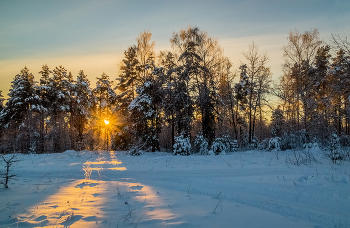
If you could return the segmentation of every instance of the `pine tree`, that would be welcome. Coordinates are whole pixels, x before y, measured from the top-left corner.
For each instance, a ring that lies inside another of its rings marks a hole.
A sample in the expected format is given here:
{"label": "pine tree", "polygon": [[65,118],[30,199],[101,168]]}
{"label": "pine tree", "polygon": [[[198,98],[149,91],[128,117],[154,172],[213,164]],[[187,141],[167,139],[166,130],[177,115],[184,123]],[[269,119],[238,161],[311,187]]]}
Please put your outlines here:
{"label": "pine tree", "polygon": [[118,83],[116,88],[121,92],[121,95],[119,95],[119,101],[121,104],[123,109],[127,109],[127,107],[135,97],[136,95],[136,88],[140,86],[142,83],[142,81],[139,76],[138,72],[140,69],[139,62],[137,58],[137,46],[133,46],[127,49],[124,53],[125,57],[123,60],[123,64],[120,68],[121,72],[121,74],[118,79],[119,79],[119,83]]}
{"label": "pine tree", "polygon": [[[2,94],[2,92],[0,89],[0,116],[2,112],[2,111],[5,107],[4,106],[4,100],[5,100]],[[2,135],[3,133],[3,128],[4,128],[0,123],[0,145],[4,144],[2,143],[3,139],[2,141],[3,135]],[[1,152],[3,149],[2,145],[0,148]]]}
{"label": "pine tree", "polygon": [[[50,74],[52,73],[47,65],[42,65],[42,69],[39,73],[41,74],[40,83],[38,87],[36,92],[40,98],[39,120],[39,135],[38,152],[43,154],[45,150],[46,152],[45,143],[45,138],[47,134],[48,131],[47,126],[45,123],[49,115],[50,101],[51,98],[50,95],[52,89],[51,86],[51,81]],[[46,131],[45,129],[46,126]]]}
{"label": "pine tree", "polygon": [[319,48],[315,57],[315,61],[314,65],[309,74],[310,76],[310,90],[308,100],[309,106],[311,106],[310,119],[310,129],[309,133],[320,138],[325,138],[329,136],[329,123],[328,112],[330,108],[331,104],[331,100],[329,84],[328,80],[329,78],[330,62],[331,55],[329,54],[330,48],[329,46],[324,46]]}
{"label": "pine tree", "polygon": [[193,119],[194,107],[194,103],[191,97],[190,92],[194,89],[189,82],[199,74],[200,68],[199,62],[201,61],[201,57],[197,54],[197,47],[202,40],[202,37],[200,33],[199,28],[195,27],[190,27],[186,30],[182,30],[178,33],[174,33],[171,42],[172,45],[175,50],[180,53],[179,58],[180,63],[176,71],[178,73],[177,80],[177,87],[175,93],[174,102],[176,113],[176,119],[177,125],[178,135],[183,134],[185,138],[191,138],[191,124]]}
{"label": "pine tree", "polygon": [[[74,127],[77,129],[78,136],[77,137],[77,143],[82,144],[84,138],[83,135],[90,116],[91,115],[92,101],[92,92],[90,88],[90,83],[86,75],[85,75],[83,70],[80,70],[73,90],[74,95],[74,99],[72,111]],[[84,148],[79,148],[82,149]]]}
{"label": "pine tree", "polygon": [[[249,78],[247,75],[247,66],[245,65],[241,65],[240,68],[240,82],[235,84],[234,91],[235,89],[235,98],[237,103],[236,107],[237,119],[237,123],[239,127],[239,130],[240,140],[243,140],[243,128],[247,126],[246,125],[245,117],[247,114],[247,110],[248,100],[247,95],[248,97],[249,83]],[[243,113],[243,117],[242,115],[241,113]]]}
{"label": "pine tree", "polygon": [[[112,82],[107,74],[103,73],[101,77],[97,77],[96,88],[91,91],[94,97],[93,109],[94,109],[95,131],[97,132],[97,137],[99,140],[102,136],[102,129],[106,130],[105,131],[105,144],[108,144],[109,140],[109,129],[112,127],[110,126],[115,124],[115,121],[112,121],[114,116],[114,110],[115,112],[114,106],[117,100],[117,96],[114,90],[114,83]],[[100,144],[99,147],[101,148],[104,146]]]}
{"label": "pine tree", "polygon": [[32,120],[32,106],[34,98],[34,80],[33,76],[29,71],[27,67],[26,67],[21,70],[20,74],[17,74],[12,82],[10,93],[8,94],[9,98],[6,104],[6,107],[1,111],[0,118],[0,125],[6,128],[11,129],[13,134],[12,138],[16,140],[16,144],[11,146],[11,150],[14,151],[19,150],[27,153],[33,141],[33,133],[32,129],[33,125]]}
{"label": "pine tree", "polygon": [[65,120],[70,110],[69,108],[70,98],[69,90],[67,86],[69,84],[68,79],[67,71],[64,67],[60,66],[53,69],[53,76],[50,81],[49,87],[51,90],[49,93],[50,107],[50,124],[52,128],[50,132],[50,137],[53,142],[53,152],[61,152],[69,148],[69,144],[70,140],[67,122]]}
{"label": "pine tree", "polygon": [[280,106],[278,106],[277,109],[273,110],[271,118],[271,133],[273,137],[280,137],[283,135],[284,131],[284,127],[285,121],[283,112],[280,108]]}
{"label": "pine tree", "polygon": [[165,121],[170,125],[171,131],[171,148],[173,148],[175,141],[175,133],[176,117],[179,112],[176,108],[179,101],[175,100],[177,94],[176,90],[179,90],[178,85],[177,79],[180,74],[177,60],[178,56],[171,52],[161,52],[159,56],[160,62],[159,60],[160,64],[165,71],[163,85],[164,93],[162,105],[163,108]]}
{"label": "pine tree", "polygon": [[124,52],[125,57],[123,60],[123,65],[120,67],[121,73],[117,79],[119,81],[115,89],[120,93],[117,96],[117,113],[119,121],[116,127],[117,129],[117,133],[113,139],[114,147],[116,148],[125,150],[129,148],[131,141],[131,134],[130,130],[132,127],[133,123],[131,119],[128,107],[137,95],[136,91],[137,87],[141,86],[143,82],[140,78],[140,66],[139,62],[137,58],[137,46],[133,46]]}
{"label": "pine tree", "polygon": [[151,57],[148,62],[147,68],[151,70],[150,74],[146,76],[146,81],[142,86],[137,89],[138,96],[130,103],[129,108],[131,112],[131,116],[134,123],[134,132],[135,136],[141,138],[141,149],[146,149],[150,148],[152,152],[160,150],[159,140],[159,136],[161,124],[161,120],[160,116],[162,109],[161,103],[163,97],[162,80],[164,74],[163,72],[163,68],[158,68],[154,66],[154,62]]}
{"label": "pine tree", "polygon": [[333,59],[333,63],[331,65],[331,70],[329,79],[332,86],[332,96],[333,116],[333,120],[334,126],[337,130],[339,136],[342,132],[342,127],[343,119],[347,118],[346,113],[349,113],[349,104],[350,88],[349,90],[350,84],[350,57],[345,55],[345,51],[341,50],[337,52],[337,56]]}
{"label": "pine tree", "polygon": [[173,147],[173,151],[174,155],[179,155],[186,156],[190,155],[191,151],[191,145],[189,137],[185,137],[182,133],[180,136],[176,137],[175,138],[175,143]]}

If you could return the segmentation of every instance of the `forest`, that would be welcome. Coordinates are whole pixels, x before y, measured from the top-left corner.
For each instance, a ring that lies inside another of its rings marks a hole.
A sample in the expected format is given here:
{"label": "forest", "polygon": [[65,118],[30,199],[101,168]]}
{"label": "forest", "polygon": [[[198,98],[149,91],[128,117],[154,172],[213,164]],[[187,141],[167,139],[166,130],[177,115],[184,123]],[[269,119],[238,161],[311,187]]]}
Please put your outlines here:
{"label": "forest", "polygon": [[98,78],[96,85],[92,85],[82,69],[76,76],[62,66],[51,68],[43,64],[40,78],[35,78],[28,68],[24,67],[14,78],[6,102],[0,90],[0,153],[55,153],[70,150],[126,150],[136,156],[139,152],[172,151],[176,154],[187,155],[194,153],[203,154],[217,154],[230,151],[253,149],[272,149],[277,147],[282,150],[300,148],[316,143],[321,147],[330,147],[335,141],[344,146],[350,146],[350,44],[346,37],[332,34],[328,44],[321,40],[319,33],[316,29],[301,33],[296,30],[286,34],[286,44],[282,47],[284,60],[283,73],[277,82],[273,82],[268,53],[261,52],[258,45],[253,41],[244,54],[238,69],[234,71],[232,62],[224,55],[224,51],[217,40],[198,28],[191,26],[174,33],[170,39],[171,51],[154,52],[155,43],[149,30],[142,32],[136,39],[136,43],[126,48],[123,59],[119,66],[118,78],[114,79],[104,73]]}

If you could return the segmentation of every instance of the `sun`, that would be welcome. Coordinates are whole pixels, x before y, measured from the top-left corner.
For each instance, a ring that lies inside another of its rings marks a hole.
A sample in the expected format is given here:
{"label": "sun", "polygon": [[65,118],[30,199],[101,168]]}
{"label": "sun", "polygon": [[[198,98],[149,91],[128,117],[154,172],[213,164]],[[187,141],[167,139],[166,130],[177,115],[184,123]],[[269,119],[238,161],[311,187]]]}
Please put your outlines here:
{"label": "sun", "polygon": [[107,126],[109,123],[109,121],[108,120],[104,120],[104,122]]}

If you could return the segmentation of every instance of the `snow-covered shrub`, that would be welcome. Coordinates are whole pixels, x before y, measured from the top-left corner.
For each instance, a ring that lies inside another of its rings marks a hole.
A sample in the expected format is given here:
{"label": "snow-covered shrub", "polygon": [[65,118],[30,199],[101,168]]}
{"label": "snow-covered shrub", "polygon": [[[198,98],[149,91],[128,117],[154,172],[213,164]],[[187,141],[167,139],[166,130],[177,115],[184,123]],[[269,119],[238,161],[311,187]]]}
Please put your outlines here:
{"label": "snow-covered shrub", "polygon": [[341,135],[339,139],[340,146],[343,147],[350,147],[350,136],[348,135]]}
{"label": "snow-covered shrub", "polygon": [[249,136],[248,134],[244,134],[241,140],[240,139],[240,144],[242,145],[239,145],[243,148],[249,148],[250,146],[249,140]]}
{"label": "snow-covered shrub", "polygon": [[269,140],[271,140],[267,138],[267,139],[262,140],[258,145],[257,149],[258,148],[260,150],[267,150],[269,146]]}
{"label": "snow-covered shrub", "polygon": [[267,149],[267,150],[271,150],[276,149],[277,151],[281,150],[280,147],[281,138],[279,137],[273,137],[275,138],[271,138],[269,141],[269,145]]}
{"label": "snow-covered shrub", "polygon": [[258,141],[256,137],[255,136],[252,140],[252,144],[251,142],[250,146],[253,150],[254,149],[258,148]]}
{"label": "snow-covered shrub", "polygon": [[90,180],[92,171],[92,168],[90,167],[90,163],[85,164],[87,165],[83,165],[83,169],[85,173],[84,174],[86,180]]}
{"label": "snow-covered shrub", "polygon": [[227,152],[229,151],[236,152],[238,148],[238,145],[237,140],[232,140],[229,135],[224,135],[222,138],[222,142],[223,142],[226,148]]}
{"label": "snow-covered shrub", "polygon": [[340,150],[340,154],[342,159],[345,160],[350,161],[350,152],[349,147],[342,147]]}
{"label": "snow-covered shrub", "polygon": [[184,137],[184,135],[179,135],[181,136],[175,137],[175,143],[173,147],[173,151],[174,155],[181,155],[186,156],[190,155],[191,148],[190,139],[188,137]]}
{"label": "snow-covered shrub", "polygon": [[342,158],[342,157],[340,153],[340,147],[339,136],[338,138],[337,134],[333,134],[331,138],[330,143],[328,150],[328,154],[327,152],[326,154],[331,160],[334,164],[338,164]]}
{"label": "snow-covered shrub", "polygon": [[194,143],[194,149],[195,153],[198,153],[202,155],[210,155],[210,151],[208,149],[208,143],[206,139],[205,139],[203,135],[197,135]]}
{"label": "snow-covered shrub", "polygon": [[233,150],[235,153],[238,149],[238,143],[236,139],[234,140],[233,141]]}
{"label": "snow-covered shrub", "polygon": [[289,134],[285,132],[284,133],[281,138],[280,143],[280,147],[282,151],[294,148],[296,148],[295,144],[296,138],[294,134],[293,133],[289,133]]}
{"label": "snow-covered shrub", "polygon": [[311,141],[308,134],[305,129],[301,129],[303,130],[292,132],[287,132],[289,133],[284,132],[284,133],[280,139],[280,148],[282,151],[290,149],[302,149],[308,147],[308,145]]}
{"label": "snow-covered shrub", "polygon": [[227,148],[224,143],[224,139],[222,138],[216,138],[213,143],[211,147],[211,151],[216,155],[222,154],[222,155],[226,154]]}

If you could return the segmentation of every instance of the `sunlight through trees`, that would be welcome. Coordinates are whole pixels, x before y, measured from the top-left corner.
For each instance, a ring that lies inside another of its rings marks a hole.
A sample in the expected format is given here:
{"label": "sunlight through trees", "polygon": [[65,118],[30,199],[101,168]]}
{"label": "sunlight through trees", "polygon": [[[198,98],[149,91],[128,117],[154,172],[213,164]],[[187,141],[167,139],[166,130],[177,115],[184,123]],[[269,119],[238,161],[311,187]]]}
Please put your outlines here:
{"label": "sunlight through trees", "polygon": [[[332,44],[328,45],[321,41],[317,30],[312,30],[301,33],[297,30],[291,31],[287,38],[287,43],[283,48],[285,62],[278,86],[272,84],[268,53],[260,52],[258,44],[252,42],[243,53],[243,57],[237,71],[232,70],[233,63],[224,55],[224,51],[217,40],[198,28],[191,26],[174,33],[170,40],[172,50],[154,53],[155,43],[152,39],[152,33],[144,31],[135,39],[136,43],[125,50],[118,77],[115,80],[103,72],[93,89],[87,77],[82,69],[76,76],[61,66],[56,67],[51,71],[47,65],[42,66],[39,79],[35,80],[33,75],[26,66],[15,76],[6,102],[0,92],[0,128],[1,138],[0,145],[1,153],[19,152],[28,153],[62,152],[69,149],[78,150],[142,150],[147,151],[172,150],[174,146],[178,147],[179,139],[194,145],[194,150],[204,153],[219,142],[229,147],[250,148],[264,147],[263,141],[275,136],[282,140],[299,135],[303,135],[300,145],[316,141],[326,145],[335,132],[345,142],[349,143],[350,126],[349,122],[350,110],[350,78],[349,41],[337,35],[332,36]],[[205,144],[199,146],[196,138]],[[292,148],[291,144],[286,144],[284,148]]]}

